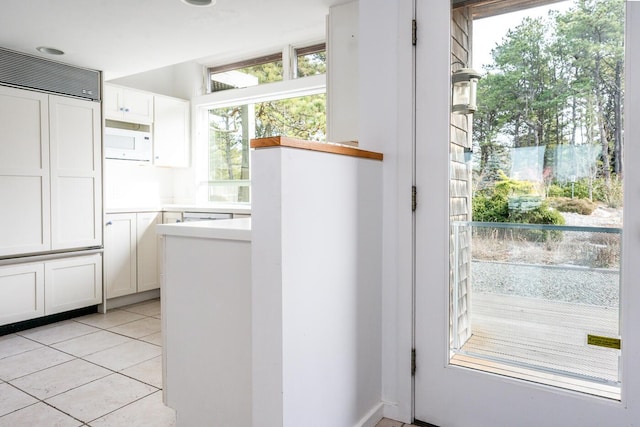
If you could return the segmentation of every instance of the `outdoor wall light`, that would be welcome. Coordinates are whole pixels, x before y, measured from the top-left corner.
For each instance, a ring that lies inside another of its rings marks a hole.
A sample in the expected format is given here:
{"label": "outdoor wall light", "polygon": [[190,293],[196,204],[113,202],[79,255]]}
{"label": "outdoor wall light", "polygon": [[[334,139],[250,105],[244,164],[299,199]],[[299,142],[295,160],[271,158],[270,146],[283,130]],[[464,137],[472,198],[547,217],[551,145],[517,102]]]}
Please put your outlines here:
{"label": "outdoor wall light", "polygon": [[476,111],[477,107],[476,102],[476,97],[477,83],[481,76],[479,72],[471,68],[463,68],[452,73],[452,79],[453,90],[452,97],[452,112],[459,114],[470,114]]}

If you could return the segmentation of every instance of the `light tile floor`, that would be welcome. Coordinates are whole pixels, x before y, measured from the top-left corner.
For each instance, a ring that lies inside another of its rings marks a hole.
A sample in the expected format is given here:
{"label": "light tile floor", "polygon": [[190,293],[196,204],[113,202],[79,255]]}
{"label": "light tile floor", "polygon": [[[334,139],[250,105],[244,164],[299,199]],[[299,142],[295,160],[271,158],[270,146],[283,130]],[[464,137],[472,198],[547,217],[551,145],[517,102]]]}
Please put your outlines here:
{"label": "light tile floor", "polygon": [[159,299],[112,310],[106,314],[93,314],[0,337],[0,427],[39,426],[73,427],[81,426],[104,427],[139,426],[162,427],[175,426],[175,412],[162,404],[160,313]]}
{"label": "light tile floor", "polygon": [[[175,412],[162,404],[160,312],[159,299],[109,311],[107,314],[93,314],[0,337],[0,427],[78,427],[82,426],[101,427],[166,427],[175,426]],[[411,427],[413,426],[384,418],[375,427]]]}

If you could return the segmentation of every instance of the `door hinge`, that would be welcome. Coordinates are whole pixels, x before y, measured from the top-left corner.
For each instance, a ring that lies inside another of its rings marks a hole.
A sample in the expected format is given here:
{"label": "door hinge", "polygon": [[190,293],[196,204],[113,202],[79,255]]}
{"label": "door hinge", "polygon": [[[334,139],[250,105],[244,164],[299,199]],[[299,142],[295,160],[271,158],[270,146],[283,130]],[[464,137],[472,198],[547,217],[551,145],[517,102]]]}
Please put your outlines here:
{"label": "door hinge", "polygon": [[412,212],[415,212],[417,208],[417,188],[416,186],[412,186],[411,195],[411,206]]}
{"label": "door hinge", "polygon": [[416,368],[416,350],[414,349],[412,349],[411,354],[411,375],[414,376],[415,376]]}
{"label": "door hinge", "polygon": [[417,42],[417,22],[414,18],[412,21],[412,45],[415,46],[416,46]]}

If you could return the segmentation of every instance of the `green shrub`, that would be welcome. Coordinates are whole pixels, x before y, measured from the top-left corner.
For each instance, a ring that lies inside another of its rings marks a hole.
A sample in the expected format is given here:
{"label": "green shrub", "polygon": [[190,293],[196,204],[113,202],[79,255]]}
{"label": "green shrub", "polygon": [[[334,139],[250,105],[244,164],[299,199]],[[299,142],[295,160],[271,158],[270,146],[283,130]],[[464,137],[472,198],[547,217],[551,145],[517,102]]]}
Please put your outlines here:
{"label": "green shrub", "polygon": [[[560,225],[564,224],[564,219],[560,213],[549,206],[548,202],[544,201],[534,193],[534,185],[529,182],[513,180],[501,173],[500,179],[493,188],[488,188],[479,192],[473,197],[472,204],[473,220],[483,222],[503,222],[533,224],[549,224]],[[512,237],[521,238],[525,240],[544,241],[561,238],[561,232],[546,230],[518,230],[500,229],[499,234],[508,234]],[[510,198],[513,206],[527,207],[522,209],[509,209]]]}
{"label": "green shrub", "polygon": [[607,205],[607,207],[618,208],[622,206],[623,200],[622,180],[615,175],[612,175],[608,181],[603,178],[598,178],[594,184],[594,199],[601,201]]}
{"label": "green shrub", "polygon": [[547,192],[547,197],[564,197],[571,198],[590,199],[590,185],[593,191],[593,181],[591,184],[588,178],[578,179],[573,183],[569,181],[565,182],[554,182],[549,188]]}
{"label": "green shrub", "polygon": [[564,197],[565,195],[565,189],[560,185],[556,184],[552,184],[549,188],[547,192],[547,196],[550,197]]}
{"label": "green shrub", "polygon": [[592,202],[587,199],[573,199],[565,197],[558,197],[549,199],[549,203],[552,207],[561,212],[566,212],[577,213],[583,215],[590,215],[594,211],[597,206],[596,203]]}

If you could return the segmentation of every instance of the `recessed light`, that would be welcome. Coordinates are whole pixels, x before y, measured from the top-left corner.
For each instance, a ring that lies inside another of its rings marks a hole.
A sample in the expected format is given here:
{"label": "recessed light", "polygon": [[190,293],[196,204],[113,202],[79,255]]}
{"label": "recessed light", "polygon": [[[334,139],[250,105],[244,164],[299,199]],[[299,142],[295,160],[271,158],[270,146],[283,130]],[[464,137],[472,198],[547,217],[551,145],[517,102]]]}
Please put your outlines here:
{"label": "recessed light", "polygon": [[42,46],[36,48],[36,50],[42,53],[50,55],[63,55],[64,53],[63,51],[55,48],[54,48]]}
{"label": "recessed light", "polygon": [[215,5],[216,1],[217,0],[180,0],[184,3],[188,5],[200,7],[204,7],[211,6]]}

